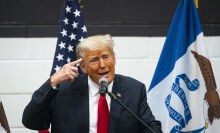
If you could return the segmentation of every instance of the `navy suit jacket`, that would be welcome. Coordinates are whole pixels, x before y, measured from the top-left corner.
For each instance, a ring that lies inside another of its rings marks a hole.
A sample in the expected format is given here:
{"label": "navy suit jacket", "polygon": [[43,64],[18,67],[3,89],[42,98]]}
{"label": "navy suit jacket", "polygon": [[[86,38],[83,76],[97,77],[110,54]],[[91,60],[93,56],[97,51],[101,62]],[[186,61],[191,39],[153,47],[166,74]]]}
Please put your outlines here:
{"label": "navy suit jacket", "polygon": [[[28,128],[36,130],[48,129],[51,123],[51,133],[89,133],[89,105],[88,82],[88,76],[84,74],[74,79],[74,82],[65,81],[59,85],[59,90],[53,90],[49,80],[44,83],[37,91],[35,91],[30,102],[26,107],[24,111],[22,121],[24,125]],[[123,103],[129,108],[137,115],[157,133],[161,133],[161,123],[158,121],[156,121],[148,105],[146,95],[146,90],[145,85],[138,81],[132,78],[116,74],[114,80],[112,91],[122,103]],[[122,107],[115,101],[111,100],[109,122],[109,133],[149,133],[151,132],[147,129],[140,123]]]}

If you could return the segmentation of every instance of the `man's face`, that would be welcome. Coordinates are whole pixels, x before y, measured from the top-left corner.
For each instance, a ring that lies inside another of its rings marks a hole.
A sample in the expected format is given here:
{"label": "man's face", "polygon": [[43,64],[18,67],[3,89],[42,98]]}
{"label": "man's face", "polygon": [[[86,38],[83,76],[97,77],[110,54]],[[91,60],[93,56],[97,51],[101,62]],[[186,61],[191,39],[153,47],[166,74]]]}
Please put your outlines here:
{"label": "man's face", "polygon": [[92,80],[93,81],[98,84],[99,84],[99,79],[103,77],[108,79],[108,83],[110,83],[113,81],[115,73],[115,65],[116,63],[115,58],[111,53],[108,47],[104,47],[104,48],[100,50],[96,50],[92,51],[88,50],[84,52],[84,57],[82,62],[81,65],[80,65],[83,72],[89,75]]}

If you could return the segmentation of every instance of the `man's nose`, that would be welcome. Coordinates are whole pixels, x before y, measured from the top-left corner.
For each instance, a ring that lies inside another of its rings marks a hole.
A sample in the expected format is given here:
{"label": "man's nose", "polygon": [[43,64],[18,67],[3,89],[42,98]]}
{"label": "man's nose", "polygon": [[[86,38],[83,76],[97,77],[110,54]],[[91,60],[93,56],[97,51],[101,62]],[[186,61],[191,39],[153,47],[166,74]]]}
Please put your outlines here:
{"label": "man's nose", "polygon": [[105,61],[102,59],[100,59],[100,68],[104,68],[106,65],[105,66]]}

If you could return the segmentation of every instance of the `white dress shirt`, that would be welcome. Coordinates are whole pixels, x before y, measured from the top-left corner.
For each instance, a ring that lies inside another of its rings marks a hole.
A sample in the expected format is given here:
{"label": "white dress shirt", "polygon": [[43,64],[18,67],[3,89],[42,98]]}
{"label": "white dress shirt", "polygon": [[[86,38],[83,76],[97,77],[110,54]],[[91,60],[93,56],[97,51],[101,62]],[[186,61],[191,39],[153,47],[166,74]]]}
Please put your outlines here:
{"label": "white dress shirt", "polygon": [[[88,75],[88,79],[89,95],[89,133],[97,133],[97,124],[98,108],[98,103],[100,95],[99,92],[99,87],[96,83],[92,81],[90,77]],[[106,93],[106,98],[109,110],[110,112],[110,105],[111,99]],[[113,80],[108,86],[108,91],[111,92],[112,92]]]}

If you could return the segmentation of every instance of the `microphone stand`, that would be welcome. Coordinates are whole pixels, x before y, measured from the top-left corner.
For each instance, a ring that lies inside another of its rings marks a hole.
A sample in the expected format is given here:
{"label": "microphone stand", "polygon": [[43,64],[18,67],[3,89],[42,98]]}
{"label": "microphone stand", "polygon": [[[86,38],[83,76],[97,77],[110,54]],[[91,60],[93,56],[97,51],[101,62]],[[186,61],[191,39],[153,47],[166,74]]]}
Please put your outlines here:
{"label": "microphone stand", "polygon": [[142,120],[134,113],[125,105],[120,101],[119,101],[115,95],[111,92],[106,91],[108,92],[107,93],[111,98],[111,99],[116,101],[123,107],[133,116],[140,122],[148,129],[153,133],[157,133],[154,131]]}

